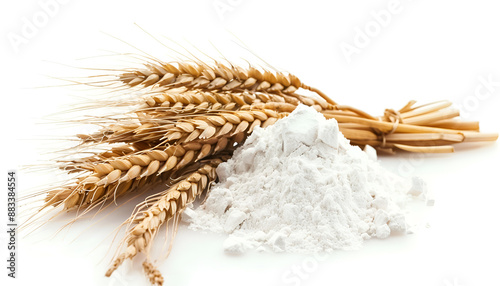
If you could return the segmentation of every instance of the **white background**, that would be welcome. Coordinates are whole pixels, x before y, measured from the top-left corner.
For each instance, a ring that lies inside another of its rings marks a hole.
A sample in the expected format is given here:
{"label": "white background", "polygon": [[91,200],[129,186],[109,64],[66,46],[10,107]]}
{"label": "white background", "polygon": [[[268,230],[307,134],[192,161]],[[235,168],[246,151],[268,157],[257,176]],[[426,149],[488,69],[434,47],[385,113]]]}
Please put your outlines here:
{"label": "white background", "polygon": [[[500,6],[497,1],[449,1],[411,0],[305,1],[210,0],[186,1],[61,1],[48,12],[39,4],[51,1],[2,1],[1,18],[2,76],[2,172],[35,163],[51,145],[44,140],[60,130],[57,126],[40,123],[43,116],[68,107],[83,94],[50,77],[64,77],[75,72],[86,75],[103,73],[76,67],[95,67],[86,60],[91,57],[114,53],[139,52],[130,45],[168,60],[175,54],[147,35],[134,22],[177,50],[182,50],[169,39],[193,50],[192,45],[214,57],[221,58],[214,46],[226,56],[236,60],[240,57],[256,63],[256,57],[236,43],[240,39],[251,51],[279,69],[294,73],[309,85],[317,87],[338,102],[363,109],[373,114],[381,114],[385,108],[399,108],[412,98],[422,103],[445,99],[453,100],[468,120],[480,120],[482,131],[500,132],[500,35]],[[498,228],[500,216],[499,147],[498,143],[475,148],[458,147],[455,154],[420,156],[404,153],[379,158],[384,166],[402,175],[423,177],[435,194],[437,204],[428,210],[415,234],[368,241],[360,251],[335,252],[323,260],[308,256],[281,254],[251,254],[231,257],[222,253],[222,236],[196,233],[181,227],[170,257],[159,267],[169,285],[500,285]],[[148,285],[137,265],[124,267],[114,279],[103,278],[110,259],[110,233],[130,214],[130,208],[121,208],[110,216],[74,224],[69,230],[53,236],[64,220],[59,220],[28,236],[19,235],[18,279],[7,279],[5,266],[1,266],[0,277],[10,285]],[[37,175],[23,172],[19,176],[20,192],[28,191],[28,187],[54,181],[52,174]],[[495,83],[489,95],[478,98],[475,90],[488,78]],[[7,257],[4,226],[2,227],[1,260]],[[346,58],[341,46],[351,45],[357,52]],[[376,22],[377,15],[388,14],[382,25]],[[2,216],[7,215],[4,210],[6,195],[1,195]],[[289,283],[284,277],[299,277],[298,283]],[[36,25],[36,30],[26,31],[27,22]],[[297,266],[303,275],[290,274]],[[108,62],[112,57],[90,59]],[[25,39],[13,44],[12,37]],[[367,34],[365,41],[360,43],[361,34]],[[108,35],[116,37],[130,44],[126,44]],[[57,88],[38,88],[53,85]]]}

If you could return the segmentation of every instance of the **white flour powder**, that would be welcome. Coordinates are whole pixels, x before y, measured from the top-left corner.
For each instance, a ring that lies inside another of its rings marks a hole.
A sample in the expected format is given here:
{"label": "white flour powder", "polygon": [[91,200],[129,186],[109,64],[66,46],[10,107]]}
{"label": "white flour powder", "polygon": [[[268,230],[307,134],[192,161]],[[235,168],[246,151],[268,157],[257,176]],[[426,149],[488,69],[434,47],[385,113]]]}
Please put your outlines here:
{"label": "white flour powder", "polygon": [[359,148],[351,145],[340,132],[336,120],[328,120],[311,108],[300,105],[290,116],[265,129],[257,128],[243,146],[237,150],[229,161],[220,165],[217,170],[220,182],[213,187],[207,201],[195,210],[187,209],[184,216],[192,229],[226,233],[230,235],[223,245],[227,252],[242,252],[250,249],[307,253],[337,249],[358,249],[364,240],[372,237],[385,238],[392,232],[406,232],[405,217],[401,209],[406,199],[411,183],[384,169]]}

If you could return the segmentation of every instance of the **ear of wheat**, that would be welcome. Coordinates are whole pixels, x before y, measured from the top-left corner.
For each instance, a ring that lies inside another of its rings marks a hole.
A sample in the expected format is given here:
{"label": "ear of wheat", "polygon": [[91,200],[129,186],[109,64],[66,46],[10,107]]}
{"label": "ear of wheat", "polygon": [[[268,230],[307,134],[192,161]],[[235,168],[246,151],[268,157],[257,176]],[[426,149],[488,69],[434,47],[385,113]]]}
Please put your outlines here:
{"label": "ear of wheat", "polygon": [[304,84],[296,76],[279,72],[275,73],[265,70],[261,70],[251,67],[247,69],[237,66],[232,65],[228,67],[219,62],[215,62],[215,65],[208,65],[199,61],[194,63],[181,62],[173,63],[151,62],[144,64],[145,68],[138,70],[131,70],[120,75],[120,80],[125,84],[129,86],[136,86],[141,85],[145,87],[152,86],[163,87],[167,89],[183,86],[184,87],[218,91],[238,91],[245,90],[261,92],[268,94],[276,94],[280,96],[289,95],[294,96],[295,92],[300,88],[312,91],[316,93],[329,103],[336,104],[333,100],[317,89]]}
{"label": "ear of wheat", "polygon": [[184,175],[183,179],[173,185],[163,192],[151,199],[155,201],[152,206],[140,211],[128,219],[129,228],[122,243],[126,244],[126,250],[121,254],[116,257],[112,265],[106,273],[106,276],[110,276],[126,259],[131,259],[136,256],[138,252],[143,252],[148,255],[148,259],[143,262],[144,269],[150,281],[154,285],[162,285],[164,279],[149,260],[150,249],[153,241],[161,226],[168,223],[172,218],[174,231],[177,227],[181,215],[187,204],[192,202],[204,192],[217,177],[215,169],[223,160],[217,158],[204,163],[197,169]]}
{"label": "ear of wheat", "polygon": [[[380,150],[392,153],[397,150],[434,153],[453,152],[453,144],[481,141],[495,141],[499,135],[480,133],[478,122],[463,122],[458,119],[459,113],[451,107],[451,102],[443,101],[417,106],[413,100],[399,110],[388,109],[380,116],[373,116],[353,107],[338,104],[320,91],[305,84],[293,75],[259,70],[252,67],[246,69],[232,65],[179,62],[175,63],[145,63],[145,68],[138,70],[130,69],[118,75],[117,81],[128,89],[147,89],[146,94],[139,105],[130,111],[124,118],[105,125],[96,134],[78,134],[82,146],[101,146],[108,150],[78,159],[60,160],[60,167],[70,173],[77,173],[78,177],[65,185],[44,191],[44,203],[41,209],[83,210],[83,215],[94,208],[153,185],[165,185],[164,191],[150,196],[124,223],[127,227],[125,236],[119,247],[125,250],[116,256],[106,275],[110,276],[126,259],[133,259],[140,251],[148,256],[142,266],[152,284],[163,285],[163,278],[150,259],[151,246],[160,228],[171,224],[174,235],[181,215],[187,204],[199,197],[217,178],[215,167],[229,158],[234,149],[246,139],[256,127],[264,128],[287,116],[300,104],[311,106],[328,118],[333,118],[338,121],[340,130],[351,143],[361,146],[370,145]],[[308,96],[300,94],[301,89],[311,91],[317,95]],[[117,106],[125,103],[115,102]]]}

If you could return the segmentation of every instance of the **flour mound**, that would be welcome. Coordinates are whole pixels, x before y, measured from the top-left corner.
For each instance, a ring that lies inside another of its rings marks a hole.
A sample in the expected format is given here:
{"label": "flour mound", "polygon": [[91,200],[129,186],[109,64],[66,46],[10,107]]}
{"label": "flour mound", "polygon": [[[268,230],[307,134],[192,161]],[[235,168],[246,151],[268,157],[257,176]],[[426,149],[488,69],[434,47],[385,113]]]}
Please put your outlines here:
{"label": "flour mound", "polygon": [[236,150],[232,158],[217,168],[219,182],[212,189],[206,202],[195,210],[189,208],[184,212],[191,229],[225,233],[230,235],[224,243],[224,249],[229,252],[243,252],[250,249],[265,251],[309,253],[339,249],[355,249],[360,247],[364,240],[372,237],[386,238],[393,232],[405,233],[406,229],[405,217],[402,208],[412,183],[386,170],[358,147],[351,146],[341,133],[335,119],[327,120],[312,108],[301,105],[286,118],[269,127],[255,129],[243,146]]}

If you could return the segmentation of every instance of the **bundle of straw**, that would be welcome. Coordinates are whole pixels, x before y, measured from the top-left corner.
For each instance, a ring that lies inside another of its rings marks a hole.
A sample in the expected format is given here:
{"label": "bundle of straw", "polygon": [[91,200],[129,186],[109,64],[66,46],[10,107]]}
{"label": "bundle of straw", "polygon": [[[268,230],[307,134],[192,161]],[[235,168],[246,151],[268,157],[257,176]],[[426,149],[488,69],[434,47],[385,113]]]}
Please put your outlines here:
{"label": "bundle of straw", "polygon": [[[77,135],[81,141],[80,150],[85,146],[92,148],[103,146],[108,149],[83,158],[61,161],[63,170],[79,174],[77,178],[58,188],[45,191],[43,208],[78,210],[82,214],[115,201],[117,197],[123,196],[158,185],[164,185],[163,191],[152,195],[125,221],[126,233],[119,248],[124,250],[117,254],[106,275],[110,276],[125,260],[134,258],[140,251],[148,256],[143,264],[147,276],[153,285],[162,285],[163,279],[150,260],[151,246],[161,226],[172,229],[174,234],[181,215],[186,206],[208,190],[211,183],[217,180],[216,167],[231,156],[234,149],[243,142],[256,127],[264,128],[287,116],[300,104],[311,106],[328,118],[333,118],[338,121],[341,132],[354,144],[361,146],[369,145],[391,153],[398,149],[413,152],[428,152],[432,153],[453,152],[452,144],[480,141],[495,141],[499,135],[479,133],[478,122],[462,122],[456,118],[460,115],[447,100],[419,106],[413,100],[399,110],[388,109],[379,117],[372,116],[356,108],[338,104],[318,90],[302,83],[296,76],[251,68],[246,69],[217,62],[211,65],[201,62],[183,62],[175,63],[149,62],[140,70],[131,69],[118,75],[116,83],[121,85],[123,90],[143,90],[146,95],[131,112],[105,126],[98,133]],[[314,95],[302,95],[300,90],[306,90]]]}

